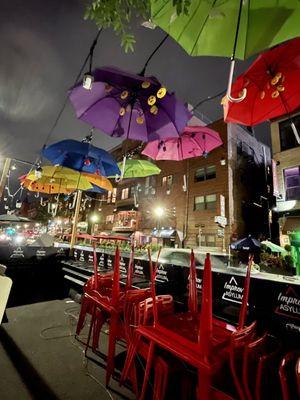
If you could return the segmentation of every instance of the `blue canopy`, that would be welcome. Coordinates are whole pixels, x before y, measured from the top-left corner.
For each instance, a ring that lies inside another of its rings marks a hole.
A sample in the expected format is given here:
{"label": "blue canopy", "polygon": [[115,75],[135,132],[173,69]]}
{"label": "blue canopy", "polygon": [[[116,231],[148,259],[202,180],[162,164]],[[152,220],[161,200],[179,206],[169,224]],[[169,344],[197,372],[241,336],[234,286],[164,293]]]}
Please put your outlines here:
{"label": "blue canopy", "polygon": [[42,151],[42,155],[49,160],[52,164],[67,167],[79,171],[90,173],[97,173],[103,176],[115,176],[116,174],[120,175],[120,170],[115,159],[112,156],[112,155],[103,149],[95,147],[89,143],[82,142],[70,139],[71,140],[66,140],[60,141],[48,146]]}

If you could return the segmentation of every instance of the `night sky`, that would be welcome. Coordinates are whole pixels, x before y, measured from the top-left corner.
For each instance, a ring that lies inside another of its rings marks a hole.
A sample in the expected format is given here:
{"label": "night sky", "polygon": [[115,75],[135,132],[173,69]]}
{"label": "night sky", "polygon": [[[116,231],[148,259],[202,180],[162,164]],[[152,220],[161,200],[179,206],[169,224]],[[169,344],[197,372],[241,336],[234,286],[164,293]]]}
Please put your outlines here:
{"label": "night sky", "polygon": [[[84,2],[79,0],[2,0],[0,18],[1,55],[0,70],[0,94],[1,158],[8,156],[34,161],[39,153],[61,107],[68,89],[73,83],[87,54],[91,43],[98,30],[92,22],[83,21]],[[229,65],[229,61],[223,58],[203,57],[192,58],[175,42],[170,37],[151,62],[147,71],[149,75],[156,75],[167,87],[170,91],[174,90],[181,99],[193,104],[206,97],[214,94],[226,87]],[[137,41],[134,53],[126,54],[120,46],[120,39],[110,30],[103,31],[95,51],[94,66],[113,65],[135,72],[139,72],[148,56],[165,35],[158,27],[154,30],[146,29],[137,21],[134,27]],[[80,139],[89,132],[89,126],[77,120],[72,109],[68,103],[62,117],[49,142],[67,138],[75,138]],[[207,103],[198,110],[205,114],[205,121],[217,119],[223,117],[219,99]],[[108,149],[118,144],[117,140],[95,131],[93,144]],[[260,128],[256,130],[256,136],[268,143],[268,130]],[[243,72],[250,63],[238,62],[237,72]]]}

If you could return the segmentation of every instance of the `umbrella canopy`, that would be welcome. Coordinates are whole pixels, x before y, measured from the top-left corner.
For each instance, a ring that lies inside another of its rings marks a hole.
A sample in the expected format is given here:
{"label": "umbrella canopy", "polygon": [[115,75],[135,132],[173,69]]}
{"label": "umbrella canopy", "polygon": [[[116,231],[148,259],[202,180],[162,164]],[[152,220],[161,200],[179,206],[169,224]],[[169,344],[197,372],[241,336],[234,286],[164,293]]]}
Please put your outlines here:
{"label": "umbrella canopy", "polygon": [[222,141],[218,133],[210,128],[199,126],[187,126],[179,138],[171,138],[164,141],[158,140],[148,143],[142,153],[144,155],[156,160],[173,160],[178,161],[190,158],[202,156],[207,156],[208,153],[214,149],[222,145]]}
{"label": "umbrella canopy", "polygon": [[[161,171],[157,166],[149,161],[145,160],[133,159],[127,159],[125,165],[123,178],[139,178],[146,177],[154,175],[158,175]],[[122,167],[122,163],[119,163],[120,168]]]}
{"label": "umbrella canopy", "polygon": [[[49,194],[57,194],[61,193],[64,194],[68,194],[72,192],[77,185],[77,181],[70,181],[59,178],[55,179],[53,183],[53,178],[45,177],[40,178],[37,182],[29,179],[25,176],[19,178],[22,186],[29,190],[29,191],[42,193]],[[70,186],[71,183],[71,189],[68,185]]]}
{"label": "umbrella canopy", "polygon": [[285,255],[289,253],[283,248],[282,247],[267,240],[264,241],[261,242],[261,243],[270,249],[272,253],[279,253],[283,255]]}
{"label": "umbrella canopy", "polygon": [[170,94],[155,77],[145,77],[123,71],[114,67],[106,67],[96,70],[92,73],[94,80],[91,90],[86,90],[81,83],[70,90],[70,100],[74,107],[77,118],[113,137],[140,140],[146,142],[153,140],[171,137],[177,137],[184,128],[191,115],[186,106],[176,98],[174,94]]}
{"label": "umbrella canopy", "polygon": [[297,38],[275,48],[270,50],[259,56],[246,72],[240,75],[232,87],[232,95],[239,94],[243,89],[247,89],[247,95],[245,99],[238,103],[229,102],[225,100],[224,105],[224,117],[226,122],[230,122],[239,123],[248,126],[252,126],[267,120],[291,113],[300,106],[300,38]]}
{"label": "umbrella canopy", "polygon": [[238,59],[245,59],[254,54],[300,35],[300,5],[298,0],[253,0],[249,1],[239,0],[217,0],[213,1],[201,0],[191,0],[188,12],[177,15],[175,2],[167,0],[151,0],[152,21],[168,33],[192,56],[206,55],[231,57],[234,52]]}
{"label": "umbrella canopy", "polygon": [[[83,176],[78,172],[65,167],[49,166],[42,166],[42,176],[39,178],[36,177],[35,171],[31,171],[26,177],[26,180],[30,180],[33,184],[35,182],[44,184],[49,178],[49,184],[53,183],[53,184],[57,183],[61,185],[62,190],[64,190],[63,187],[66,189],[79,190],[87,190],[92,189],[92,185],[87,178]],[[61,190],[60,193],[63,193]]]}
{"label": "umbrella canopy", "polygon": [[89,173],[96,173],[100,175],[107,176],[118,174],[120,173],[117,163],[110,153],[100,148],[98,148],[86,142],[81,142],[74,140],[62,140],[64,141],[57,142],[43,149],[42,155],[49,160],[53,164],[71,168],[72,169]]}
{"label": "umbrella canopy", "polygon": [[112,191],[113,189],[113,187],[110,181],[105,177],[94,174],[84,173],[84,172],[81,174],[83,178],[87,179],[87,181],[94,187],[91,189],[95,188],[95,186],[99,188],[99,189],[103,189],[108,191]]}
{"label": "umbrella canopy", "polygon": [[231,248],[234,250],[241,250],[252,251],[256,251],[260,250],[261,244],[259,241],[254,238],[253,238],[250,236],[241,239],[231,244]]}
{"label": "umbrella canopy", "polygon": [[22,222],[31,222],[31,220],[27,218],[18,216],[14,214],[3,214],[1,215],[0,216],[0,222],[6,222],[10,223],[17,222],[15,223]]}

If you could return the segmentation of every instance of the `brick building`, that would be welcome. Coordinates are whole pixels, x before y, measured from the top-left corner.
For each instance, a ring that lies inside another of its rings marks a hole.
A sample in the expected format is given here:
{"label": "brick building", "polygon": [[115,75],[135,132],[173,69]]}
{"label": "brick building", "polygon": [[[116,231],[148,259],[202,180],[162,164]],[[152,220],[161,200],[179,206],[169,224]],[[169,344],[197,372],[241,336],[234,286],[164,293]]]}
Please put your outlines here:
{"label": "brick building", "polygon": [[[258,141],[247,131],[236,125],[226,124],[220,119],[209,126],[218,131],[223,141],[223,145],[213,151],[206,157],[199,157],[179,162],[169,161],[157,161],[156,163],[161,170],[160,175],[141,179],[126,179],[117,184],[113,192],[104,197],[101,205],[94,209],[100,214],[101,220],[97,227],[98,231],[108,231],[134,233],[139,242],[154,240],[163,241],[167,246],[176,244],[193,247],[200,245],[203,250],[226,251],[231,241],[248,233],[269,236],[270,180],[270,168],[271,162],[270,149]],[[111,151],[120,162],[125,151],[134,157],[139,154],[142,148],[140,143],[127,141]]]}
{"label": "brick building", "polygon": [[[273,165],[274,183],[274,194],[277,198],[276,210],[279,218],[280,245],[292,244],[298,271],[300,275],[300,147],[291,127],[291,119],[284,118],[271,123],[271,132],[273,155],[274,160]],[[293,115],[293,121],[299,133],[300,131],[300,115]]]}

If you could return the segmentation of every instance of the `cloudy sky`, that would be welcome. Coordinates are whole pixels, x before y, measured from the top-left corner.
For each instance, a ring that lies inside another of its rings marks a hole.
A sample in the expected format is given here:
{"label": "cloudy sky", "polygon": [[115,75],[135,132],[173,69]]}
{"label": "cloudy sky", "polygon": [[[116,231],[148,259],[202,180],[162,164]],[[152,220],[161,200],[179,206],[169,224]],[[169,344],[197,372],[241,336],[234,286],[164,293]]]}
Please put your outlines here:
{"label": "cloudy sky", "polygon": [[[63,103],[68,89],[72,84],[88,52],[91,43],[97,32],[96,26],[92,23],[83,20],[84,1],[76,0],[1,0],[0,26],[1,48],[0,77],[0,129],[1,157],[9,156],[34,161],[39,153]],[[192,58],[186,54],[182,48],[169,38],[149,65],[148,73],[157,76],[170,90],[174,90],[180,98],[193,104],[206,97],[214,94],[226,87],[229,65],[229,61],[223,58],[203,57]],[[154,30],[145,29],[137,22],[134,28],[137,40],[134,53],[125,54],[120,47],[119,40],[110,29],[103,33],[95,51],[94,66],[113,65],[135,72],[139,72],[148,56],[160,40],[164,37],[164,33],[158,28]],[[72,108],[68,104],[58,125],[51,136],[50,142],[65,138],[81,138],[88,133],[89,127],[76,119]],[[222,110],[218,99],[205,104],[200,110],[211,121],[222,117]],[[94,144],[108,149],[115,146],[118,142],[99,132],[94,133]],[[237,71],[242,72],[249,65],[249,61],[238,63]],[[267,142],[267,132],[260,128],[255,132]]]}

